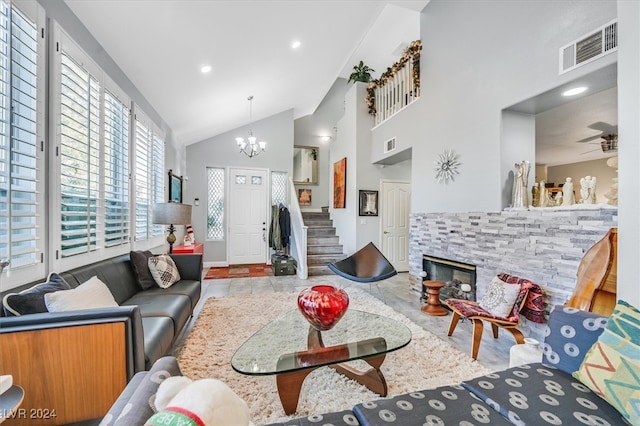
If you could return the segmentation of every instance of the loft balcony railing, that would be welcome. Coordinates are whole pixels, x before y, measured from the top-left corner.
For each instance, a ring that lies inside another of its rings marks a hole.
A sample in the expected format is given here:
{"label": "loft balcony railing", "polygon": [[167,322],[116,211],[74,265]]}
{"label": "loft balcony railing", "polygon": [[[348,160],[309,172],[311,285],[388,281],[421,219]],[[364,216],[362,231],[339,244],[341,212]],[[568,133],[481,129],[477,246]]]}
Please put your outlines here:
{"label": "loft balcony railing", "polygon": [[367,91],[367,102],[370,114],[374,116],[374,126],[379,125],[397,113],[420,97],[420,59],[421,43],[419,39],[410,44],[399,61],[394,64],[377,80],[370,81]]}

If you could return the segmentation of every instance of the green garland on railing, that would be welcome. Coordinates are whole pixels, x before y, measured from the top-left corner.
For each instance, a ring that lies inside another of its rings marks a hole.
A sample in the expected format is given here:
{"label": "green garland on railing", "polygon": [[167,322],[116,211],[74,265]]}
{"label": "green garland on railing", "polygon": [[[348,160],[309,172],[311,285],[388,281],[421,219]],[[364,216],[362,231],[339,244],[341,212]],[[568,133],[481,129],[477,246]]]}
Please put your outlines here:
{"label": "green garland on railing", "polygon": [[384,72],[379,79],[371,80],[367,88],[367,95],[366,100],[368,108],[369,114],[375,116],[377,113],[375,106],[375,89],[385,85],[388,81],[392,80],[394,75],[402,68],[404,67],[407,62],[411,60],[413,65],[412,75],[414,87],[417,90],[420,86],[420,55],[422,47],[421,40],[415,40],[407,47],[399,61],[395,63]]}

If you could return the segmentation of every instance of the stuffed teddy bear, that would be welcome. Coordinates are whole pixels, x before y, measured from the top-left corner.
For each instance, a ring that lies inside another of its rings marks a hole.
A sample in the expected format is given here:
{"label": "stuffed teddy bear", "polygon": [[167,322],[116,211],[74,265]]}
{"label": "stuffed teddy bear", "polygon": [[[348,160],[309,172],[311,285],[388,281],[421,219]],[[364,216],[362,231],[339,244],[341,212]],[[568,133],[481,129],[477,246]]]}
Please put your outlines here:
{"label": "stuffed teddy bear", "polygon": [[246,426],[251,424],[247,404],[224,383],[215,379],[192,380],[184,376],[174,376],[166,379],[159,386],[155,398],[155,406],[158,412],[148,419],[144,426],[215,426],[219,425],[230,426]]}

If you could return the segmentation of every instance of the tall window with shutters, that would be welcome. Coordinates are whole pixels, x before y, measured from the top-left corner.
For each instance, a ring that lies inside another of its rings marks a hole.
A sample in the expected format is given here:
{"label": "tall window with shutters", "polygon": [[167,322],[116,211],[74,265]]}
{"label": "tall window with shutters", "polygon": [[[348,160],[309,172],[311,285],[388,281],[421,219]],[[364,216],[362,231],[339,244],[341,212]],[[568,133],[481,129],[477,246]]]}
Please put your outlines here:
{"label": "tall window with shutters", "polygon": [[99,135],[101,112],[101,89],[99,80],[64,51],[61,52],[60,142],[59,146],[60,166],[61,230],[61,247],[60,254],[63,258],[96,250],[99,243],[98,229],[99,185]]}
{"label": "tall window with shutters", "polygon": [[143,112],[136,106],[135,115],[135,153],[134,160],[135,177],[134,181],[135,191],[135,242],[139,243],[161,237],[163,233],[162,225],[152,224],[152,212],[154,203],[166,202],[165,187],[164,158],[164,136],[150,121]]}
{"label": "tall window with shutters", "polygon": [[42,8],[33,4],[23,5],[21,9],[4,1],[0,1],[0,260],[9,260],[10,264],[3,275],[9,275],[10,281],[27,280],[44,271],[43,257],[44,241],[41,237],[44,227],[44,156],[43,152],[44,102],[44,42],[40,34],[44,25]]}

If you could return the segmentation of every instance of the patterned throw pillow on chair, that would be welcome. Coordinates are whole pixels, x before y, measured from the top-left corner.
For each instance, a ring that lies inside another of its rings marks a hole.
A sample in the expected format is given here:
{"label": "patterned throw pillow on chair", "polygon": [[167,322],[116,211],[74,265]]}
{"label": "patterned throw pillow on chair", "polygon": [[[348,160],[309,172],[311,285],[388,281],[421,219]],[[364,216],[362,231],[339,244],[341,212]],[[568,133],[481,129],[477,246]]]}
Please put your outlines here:
{"label": "patterned throw pillow on chair", "polygon": [[160,288],[168,288],[181,279],[177,268],[173,260],[170,256],[166,254],[148,258],[148,262],[149,270],[153,278]]}
{"label": "patterned throw pillow on chair", "polygon": [[520,292],[521,286],[520,284],[510,284],[503,281],[499,277],[494,277],[488,288],[486,293],[479,303],[480,307],[481,307],[493,315],[499,317],[506,318],[511,312]]}

